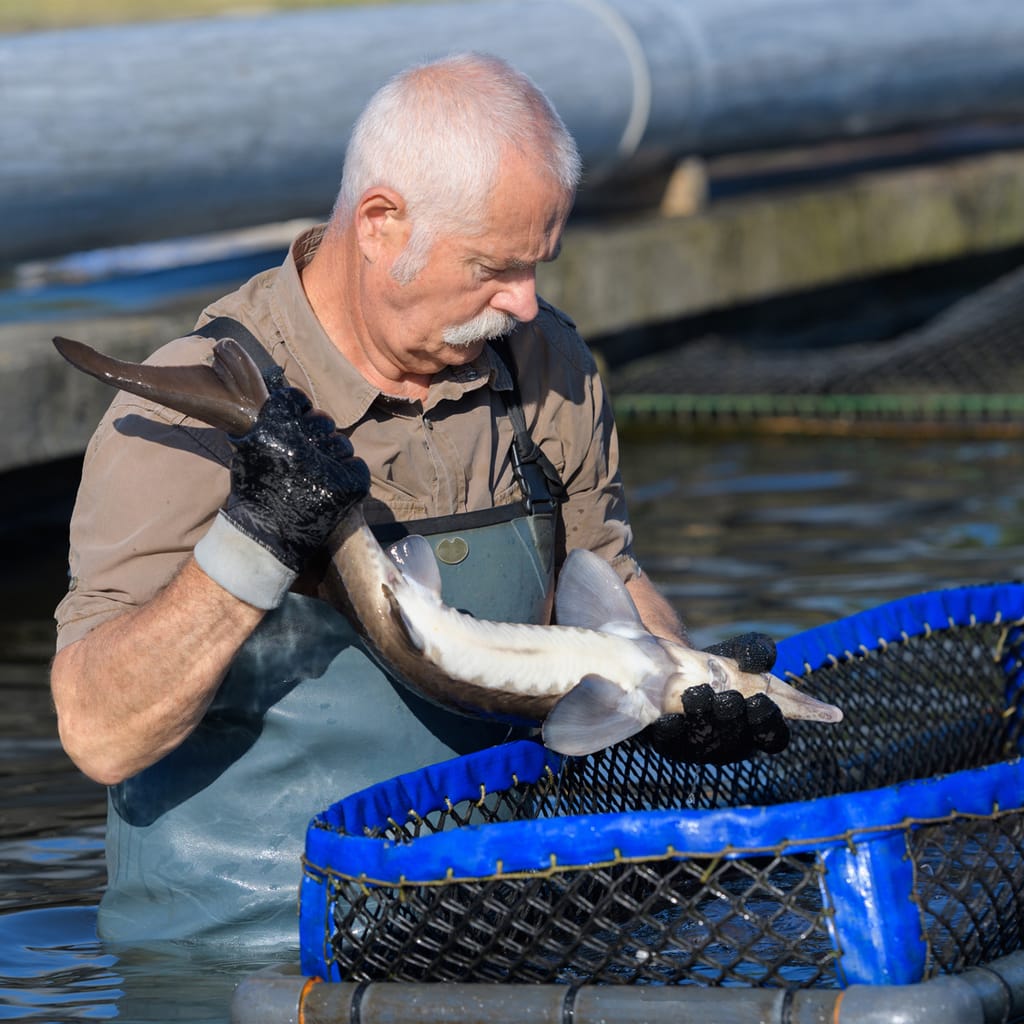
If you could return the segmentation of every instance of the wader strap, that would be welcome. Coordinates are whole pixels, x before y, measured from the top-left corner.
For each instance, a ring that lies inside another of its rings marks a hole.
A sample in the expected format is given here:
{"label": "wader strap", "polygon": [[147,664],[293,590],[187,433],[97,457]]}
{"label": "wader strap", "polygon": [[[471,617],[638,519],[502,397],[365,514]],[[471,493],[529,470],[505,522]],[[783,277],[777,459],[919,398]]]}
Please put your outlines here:
{"label": "wader strap", "polygon": [[442,534],[502,524],[523,517],[525,502],[517,502],[513,504],[445,516],[429,517],[405,521],[391,521],[368,525],[378,542],[386,547],[413,534],[429,535]]}
{"label": "wader strap", "polygon": [[526,507],[529,512],[554,511],[555,507],[567,499],[568,492],[556,468],[533,439],[527,427],[518,382],[518,372],[508,336],[489,342],[510,371],[512,386],[510,394],[502,393],[508,414],[514,430],[514,438],[511,451],[514,473],[524,493]]}
{"label": "wader strap", "polygon": [[[509,371],[512,383],[511,392],[501,392],[514,433],[511,455],[514,475],[523,492],[526,511],[531,514],[551,512],[569,496],[556,468],[532,438],[525,421],[516,365],[507,336],[490,343]],[[282,386],[286,383],[283,371],[259,340],[240,321],[221,315],[195,330],[191,334],[217,340],[228,336],[236,341],[256,363],[269,389]],[[416,520],[417,532],[440,532],[447,528],[444,521],[450,517],[440,517],[436,520]],[[505,509],[492,509],[482,513],[493,517],[487,522],[502,522],[512,518]],[[387,540],[374,529],[381,543],[391,543],[411,532],[406,528]],[[387,524],[388,529],[400,524]]]}
{"label": "wader strap", "polygon": [[190,333],[217,341],[226,337],[235,340],[255,362],[263,377],[268,389],[283,387],[286,383],[283,370],[272,358],[261,342],[240,322],[230,317],[222,316],[214,319]]}

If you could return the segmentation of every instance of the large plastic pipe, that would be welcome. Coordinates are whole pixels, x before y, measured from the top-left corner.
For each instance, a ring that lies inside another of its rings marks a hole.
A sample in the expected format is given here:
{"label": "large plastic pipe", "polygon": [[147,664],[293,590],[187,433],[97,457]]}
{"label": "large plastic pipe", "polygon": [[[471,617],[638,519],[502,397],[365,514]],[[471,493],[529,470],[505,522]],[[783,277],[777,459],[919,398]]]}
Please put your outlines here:
{"label": "large plastic pipe", "polygon": [[668,164],[680,155],[768,147],[990,115],[1024,113],[1024,5],[1015,0],[672,0],[481,0],[475,3],[376,6],[5,36],[0,45],[0,263],[132,242],[214,231],[324,213],[334,198],[351,123],[373,90],[401,66],[461,49],[488,50],[512,60],[547,91],[581,144],[590,184]]}
{"label": "large plastic pipe", "polygon": [[956,975],[944,975],[922,983],[903,985],[855,985],[843,990],[819,989],[788,991],[778,988],[703,988],[691,986],[591,986],[496,984],[316,983],[288,967],[269,968],[248,977],[237,987],[231,1007],[231,1024],[279,1024],[283,1021],[315,1021],[319,1024],[348,1024],[356,1019],[364,1024],[470,1024],[562,1024],[569,1019],[576,1024],[675,1024],[696,1019],[708,1024],[744,1024],[754,1020],[769,1024],[893,1024],[999,1024],[1018,1019],[1024,1010],[1024,953],[1018,952]]}

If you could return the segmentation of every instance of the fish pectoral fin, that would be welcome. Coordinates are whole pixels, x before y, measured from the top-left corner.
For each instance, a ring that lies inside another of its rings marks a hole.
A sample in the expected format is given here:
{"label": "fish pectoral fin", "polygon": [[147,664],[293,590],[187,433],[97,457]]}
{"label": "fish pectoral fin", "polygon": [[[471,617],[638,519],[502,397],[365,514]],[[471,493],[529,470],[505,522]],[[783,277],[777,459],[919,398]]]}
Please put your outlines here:
{"label": "fish pectoral fin", "polygon": [[659,715],[642,688],[627,690],[602,676],[587,675],[555,704],[542,726],[542,738],[547,747],[561,754],[579,756],[592,753],[632,736],[652,722]]}
{"label": "fish pectoral fin", "polygon": [[613,623],[618,627],[614,631],[623,636],[628,624],[634,624],[644,634],[639,614],[625,585],[610,564],[593,552],[585,549],[574,549],[569,554],[559,573],[555,599],[556,619],[559,625],[572,626],[605,631],[606,624]]}
{"label": "fish pectoral fin", "polygon": [[411,535],[391,545],[387,550],[388,556],[405,578],[423,587],[440,599],[442,583],[436,557],[428,541],[420,535]]}

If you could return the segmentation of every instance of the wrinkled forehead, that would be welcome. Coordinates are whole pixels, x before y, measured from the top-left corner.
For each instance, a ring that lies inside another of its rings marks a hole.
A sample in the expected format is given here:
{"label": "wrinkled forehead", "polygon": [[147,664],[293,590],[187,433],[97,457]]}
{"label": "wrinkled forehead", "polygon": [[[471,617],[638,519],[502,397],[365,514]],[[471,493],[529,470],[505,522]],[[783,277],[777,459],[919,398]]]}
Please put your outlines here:
{"label": "wrinkled forehead", "polygon": [[561,253],[561,229],[553,230],[544,237],[542,243],[530,248],[525,243],[521,246],[517,246],[514,239],[505,236],[494,238],[488,234],[467,242],[463,250],[463,255],[466,260],[486,265],[490,269],[498,271],[531,271],[540,263],[554,262]]}

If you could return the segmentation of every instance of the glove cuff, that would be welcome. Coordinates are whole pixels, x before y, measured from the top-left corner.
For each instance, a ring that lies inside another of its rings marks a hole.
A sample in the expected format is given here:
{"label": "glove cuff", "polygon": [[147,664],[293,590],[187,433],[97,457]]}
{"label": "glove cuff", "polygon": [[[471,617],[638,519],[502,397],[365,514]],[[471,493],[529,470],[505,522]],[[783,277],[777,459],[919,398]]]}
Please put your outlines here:
{"label": "glove cuff", "polygon": [[241,530],[221,512],[216,518],[208,531],[195,546],[194,555],[197,563],[204,572],[232,595],[259,609],[270,610],[280,605],[298,574],[280,562],[269,550]]}

